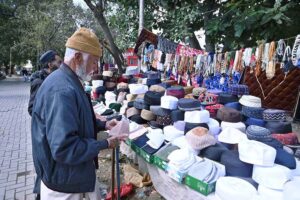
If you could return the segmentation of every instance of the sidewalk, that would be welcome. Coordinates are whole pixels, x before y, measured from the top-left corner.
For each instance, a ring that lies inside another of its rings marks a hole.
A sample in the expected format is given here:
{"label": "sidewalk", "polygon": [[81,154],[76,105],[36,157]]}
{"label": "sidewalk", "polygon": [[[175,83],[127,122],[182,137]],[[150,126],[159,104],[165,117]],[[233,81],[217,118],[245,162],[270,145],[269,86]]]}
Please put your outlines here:
{"label": "sidewalk", "polygon": [[32,157],[31,142],[30,123],[31,119],[27,112],[27,108],[29,96],[29,83],[24,83],[22,77],[12,76],[0,81],[0,139],[1,143],[0,148],[0,200],[34,200],[35,198],[32,192],[35,179],[35,175]]}

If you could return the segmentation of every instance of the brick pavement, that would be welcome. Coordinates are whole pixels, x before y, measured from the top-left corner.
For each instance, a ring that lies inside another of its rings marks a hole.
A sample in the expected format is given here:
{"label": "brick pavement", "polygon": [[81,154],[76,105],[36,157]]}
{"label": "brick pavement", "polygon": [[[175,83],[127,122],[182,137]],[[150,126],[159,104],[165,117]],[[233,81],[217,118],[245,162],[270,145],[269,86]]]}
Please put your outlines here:
{"label": "brick pavement", "polygon": [[2,80],[0,83],[0,200],[4,199],[7,200],[28,200],[35,199],[34,195],[32,192],[35,179],[35,175],[32,157],[30,122],[31,119],[27,111],[27,107],[29,96],[29,83],[25,83],[21,81],[11,80]]}

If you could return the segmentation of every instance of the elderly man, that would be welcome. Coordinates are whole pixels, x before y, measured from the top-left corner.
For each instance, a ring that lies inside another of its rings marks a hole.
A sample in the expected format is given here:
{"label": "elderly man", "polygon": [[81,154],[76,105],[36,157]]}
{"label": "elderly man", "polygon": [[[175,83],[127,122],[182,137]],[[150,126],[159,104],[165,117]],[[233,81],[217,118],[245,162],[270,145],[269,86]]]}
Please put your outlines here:
{"label": "elderly man", "polygon": [[28,107],[28,111],[31,117],[32,113],[32,110],[35,97],[37,92],[39,88],[42,84],[43,82],[49,74],[57,69],[59,69],[58,68],[62,62],[62,60],[55,51],[51,50],[49,50],[46,52],[41,56],[39,60],[43,67],[43,69],[34,73],[32,76],[31,81],[30,94],[30,98]]}
{"label": "elderly man", "polygon": [[96,141],[96,134],[99,130],[110,129],[116,124],[116,121],[103,122],[95,118],[90,99],[85,93],[82,85],[83,81],[90,81],[91,74],[97,69],[99,57],[101,52],[100,47],[99,40],[93,32],[85,28],[80,28],[67,40],[64,62],[59,69],[52,73],[44,82],[37,93],[33,108],[32,119],[32,135],[33,157],[36,172],[41,178],[41,200],[60,199],[69,199],[76,200],[81,198],[83,193],[91,199],[101,199],[99,188],[96,188],[96,178],[95,169],[98,167],[97,156],[100,150],[116,147],[121,140],[126,139],[124,135],[109,138],[105,140]]}

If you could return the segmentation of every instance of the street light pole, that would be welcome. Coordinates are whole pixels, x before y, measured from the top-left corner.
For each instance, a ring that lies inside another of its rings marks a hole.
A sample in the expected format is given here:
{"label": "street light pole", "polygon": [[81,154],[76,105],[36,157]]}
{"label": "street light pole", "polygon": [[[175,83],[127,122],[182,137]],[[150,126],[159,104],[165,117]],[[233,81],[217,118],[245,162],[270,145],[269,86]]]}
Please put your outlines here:
{"label": "street light pole", "polygon": [[12,47],[10,47],[10,63],[9,61],[10,69],[9,75],[11,78],[12,74],[12,68],[11,63],[12,65],[11,60],[11,51]]}

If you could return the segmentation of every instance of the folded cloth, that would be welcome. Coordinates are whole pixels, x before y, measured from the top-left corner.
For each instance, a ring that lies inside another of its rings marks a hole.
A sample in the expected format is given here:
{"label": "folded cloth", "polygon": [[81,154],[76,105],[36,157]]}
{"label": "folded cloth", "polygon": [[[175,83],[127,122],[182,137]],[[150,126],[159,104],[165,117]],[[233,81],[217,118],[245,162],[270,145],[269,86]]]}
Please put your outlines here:
{"label": "folded cloth", "polygon": [[232,108],[224,107],[223,107],[219,109],[217,113],[217,119],[222,120],[220,121],[231,122],[240,122],[242,120],[242,116],[241,116],[240,112]]}
{"label": "folded cloth", "polygon": [[193,129],[197,127],[201,127],[205,128],[209,130],[209,127],[207,123],[190,123],[186,122],[185,124],[184,133],[186,133]]}
{"label": "folded cloth", "polygon": [[222,92],[222,94],[221,92],[218,96],[218,103],[223,104],[224,104],[232,102],[237,102],[238,100],[238,99],[237,95],[234,95]]}
{"label": "folded cloth", "polygon": [[246,130],[246,134],[248,138],[248,139],[253,140],[257,140],[262,142],[263,141],[268,141],[272,140],[271,133],[269,130],[263,127],[253,125],[249,125],[251,126],[248,126]]}
{"label": "folded cloth", "polygon": [[229,102],[231,103],[227,103],[223,106],[235,109],[239,111],[242,109],[242,105],[238,102]]}
{"label": "folded cloth", "polygon": [[171,168],[178,172],[185,173],[187,173],[189,168],[196,162],[196,158],[194,154],[193,156],[193,153],[187,149],[177,149],[170,153],[168,157],[169,162],[168,164],[168,168]]}
{"label": "folded cloth", "polygon": [[201,127],[196,127],[186,133],[185,138],[186,136],[187,141],[191,146],[192,148],[196,150],[200,150],[205,148],[216,144],[216,142],[215,138],[211,135],[210,134],[207,128]]}
{"label": "folded cloth", "polygon": [[171,110],[162,108],[163,107],[156,105],[152,105],[154,106],[150,106],[150,111],[155,115],[162,116],[169,115],[171,114]]}
{"label": "folded cloth", "polygon": [[271,134],[271,136],[281,142],[282,144],[287,145],[295,145],[299,143],[298,140],[297,134],[292,132],[291,133],[281,134]]}
{"label": "folded cloth", "polygon": [[151,121],[156,119],[156,117],[151,111],[143,109],[141,112],[141,116],[144,120]]}
{"label": "folded cloth", "polygon": [[190,123],[207,123],[209,122],[210,114],[207,110],[196,110],[194,111],[186,111],[184,115],[184,121]]}
{"label": "folded cloth", "polygon": [[250,107],[255,107],[259,108],[262,107],[261,99],[259,97],[248,95],[244,95],[240,98],[239,103],[242,105]]}
{"label": "folded cloth", "polygon": [[171,113],[171,118],[173,122],[180,121],[184,121],[184,111],[180,110],[173,110]]}
{"label": "folded cloth", "polygon": [[162,96],[161,99],[161,107],[166,109],[173,110],[177,109],[178,101],[178,100],[176,97],[172,96],[164,95],[166,96]]}
{"label": "folded cloth", "polygon": [[239,153],[236,151],[225,151],[221,156],[220,163],[224,165],[225,167],[226,172],[226,176],[249,177],[253,176],[252,175],[253,165],[244,162],[239,159]]}
{"label": "folded cloth", "polygon": [[209,89],[208,88],[207,93],[214,94],[217,96],[224,91],[220,90],[221,89]]}
{"label": "folded cloth", "polygon": [[217,115],[218,110],[223,107],[225,107],[221,104],[217,104],[213,105],[209,105],[204,108],[209,111],[211,117],[216,117]]}
{"label": "folded cloth", "polygon": [[288,133],[292,132],[292,126],[291,122],[287,121],[268,121],[265,126],[268,129],[273,133],[280,133],[285,134],[283,133]]}
{"label": "folded cloth", "polygon": [[152,91],[147,91],[145,94],[144,99],[145,103],[147,103],[149,105],[160,105],[161,103],[161,98],[163,95],[161,93]]}
{"label": "folded cloth", "polygon": [[234,95],[248,95],[249,93],[249,89],[247,85],[237,84],[232,84],[234,85],[230,85],[228,88],[228,93]]}
{"label": "folded cloth", "polygon": [[246,119],[245,123],[247,126],[254,125],[264,127],[266,123],[265,121],[261,119],[251,118],[247,118],[247,121]]}
{"label": "folded cloth", "polygon": [[149,87],[153,85],[155,85],[161,83],[161,79],[159,78],[151,79],[147,78],[146,83],[147,86]]}
{"label": "folded cloth", "polygon": [[183,98],[178,100],[178,107],[180,110],[187,111],[200,110],[201,108],[201,104],[198,100],[194,99],[191,99]]}
{"label": "folded cloth", "polygon": [[253,118],[259,119],[263,119],[263,113],[264,109],[263,108],[255,107],[242,106],[242,114],[248,117]]}
{"label": "folded cloth", "polygon": [[109,135],[112,136],[116,136],[124,134],[125,135],[129,135],[130,131],[129,130],[129,120],[125,118],[124,118],[115,125],[117,126],[115,126],[109,131]]}
{"label": "folded cloth", "polygon": [[184,98],[184,94],[185,95],[183,87],[175,86],[167,88],[166,94],[170,96],[173,96],[179,99],[182,98]]}
{"label": "folded cloth", "polygon": [[264,109],[263,115],[263,119],[266,121],[285,121],[287,116],[286,117],[286,112],[284,110],[274,109],[266,109],[265,111]]}

